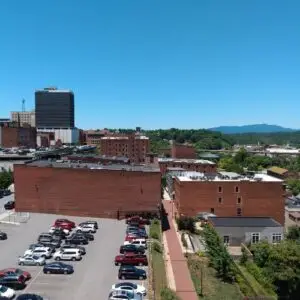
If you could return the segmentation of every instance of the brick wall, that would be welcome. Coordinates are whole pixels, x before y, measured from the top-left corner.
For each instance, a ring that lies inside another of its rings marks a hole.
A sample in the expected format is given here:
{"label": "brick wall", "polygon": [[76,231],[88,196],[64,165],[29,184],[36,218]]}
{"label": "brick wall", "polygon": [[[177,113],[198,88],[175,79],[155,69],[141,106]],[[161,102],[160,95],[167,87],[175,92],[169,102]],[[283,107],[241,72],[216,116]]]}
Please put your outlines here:
{"label": "brick wall", "polygon": [[217,168],[216,164],[212,164],[194,163],[187,163],[183,161],[182,162],[178,162],[168,161],[170,162],[164,161],[160,161],[159,164],[160,169],[163,175],[164,174],[166,173],[168,168],[182,168],[189,171],[195,171],[203,173],[216,173],[217,169]]}
{"label": "brick wall", "polygon": [[50,213],[68,215],[99,217],[110,217],[115,218],[119,209],[121,215],[130,212],[134,212],[157,211],[157,206],[161,200],[161,176],[159,172],[154,173],[102,170],[76,169],[53,168],[49,167],[46,168],[22,165],[16,165],[14,169],[16,207],[16,211],[31,212]]}
{"label": "brick wall", "polygon": [[[237,209],[241,207],[242,216],[258,216],[271,217],[284,225],[284,190],[281,182],[200,182],[202,181],[180,182],[175,178],[175,203],[180,213],[189,216],[194,216],[200,212],[211,212],[213,208],[215,215],[223,217],[230,217],[237,216]],[[238,198],[240,198],[241,203],[238,205]],[[222,192],[219,192],[219,187],[221,187]],[[240,192],[235,192],[237,187]]]}
{"label": "brick wall", "polygon": [[172,158],[185,159],[183,158],[190,159],[196,159],[196,152],[194,147],[189,145],[177,144],[173,144],[171,150],[171,154]]}

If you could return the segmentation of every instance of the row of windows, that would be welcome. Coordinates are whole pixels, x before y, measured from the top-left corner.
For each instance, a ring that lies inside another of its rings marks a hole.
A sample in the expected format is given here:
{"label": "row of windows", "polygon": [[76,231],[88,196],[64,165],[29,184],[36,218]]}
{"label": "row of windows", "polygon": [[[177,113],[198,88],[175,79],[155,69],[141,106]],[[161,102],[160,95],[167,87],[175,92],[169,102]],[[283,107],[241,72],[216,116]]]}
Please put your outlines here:
{"label": "row of windows", "polygon": [[[242,216],[242,208],[238,207],[236,210],[236,215],[238,216]],[[213,214],[215,214],[215,209],[213,208],[212,207],[210,212]]]}
{"label": "row of windows", "polygon": [[[256,244],[254,243],[258,243],[261,240],[260,233],[251,233],[251,243]],[[282,234],[280,233],[273,233],[272,236],[272,243],[277,243],[281,241],[282,239]],[[224,235],[223,238],[224,243],[226,244],[230,244],[230,236],[228,235]]]}
{"label": "row of windows", "polygon": [[[242,202],[242,198],[241,197],[237,197],[237,204],[241,204]],[[221,197],[218,198],[218,203],[222,204],[223,202],[223,198]]]}
{"label": "row of windows", "polygon": [[[238,192],[239,194],[240,190],[239,186],[235,186],[234,190],[237,194]],[[223,187],[221,186],[218,187],[218,192],[221,193],[223,192]]]}

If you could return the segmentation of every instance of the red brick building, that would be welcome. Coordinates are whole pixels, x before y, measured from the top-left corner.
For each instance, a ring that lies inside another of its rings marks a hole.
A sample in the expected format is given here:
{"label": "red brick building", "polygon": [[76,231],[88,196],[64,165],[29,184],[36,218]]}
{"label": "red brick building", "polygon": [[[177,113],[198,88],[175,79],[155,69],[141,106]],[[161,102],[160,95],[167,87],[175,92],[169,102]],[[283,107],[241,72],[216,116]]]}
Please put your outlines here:
{"label": "red brick building", "polygon": [[178,144],[177,144],[173,142],[171,150],[171,156],[172,158],[181,159],[196,159],[197,155],[195,149],[192,145]]}
{"label": "red brick building", "polygon": [[191,216],[195,216],[201,212],[206,212],[215,214],[219,217],[234,217],[238,216],[251,217],[270,217],[284,225],[284,199],[285,194],[283,186],[283,182],[279,179],[267,175],[257,174],[254,178],[234,177],[220,175],[213,177],[206,178],[203,174],[198,176],[192,175],[179,176],[175,177],[174,185],[175,197],[175,204],[180,214]]}
{"label": "red brick building", "polygon": [[36,146],[36,128],[32,127],[4,126],[5,127],[0,127],[0,146],[4,148],[21,147],[35,148]]}
{"label": "red brick building", "polygon": [[88,130],[84,132],[85,138],[84,137],[85,143],[85,144],[93,146],[100,146],[101,144],[101,138],[111,133],[109,131],[104,129],[105,130]]}
{"label": "red brick building", "polygon": [[164,174],[166,173],[168,168],[182,168],[189,171],[195,171],[203,173],[216,173],[217,171],[217,167],[215,163],[207,160],[182,159],[164,158],[159,158],[158,161],[161,172]]}
{"label": "red brick building", "polygon": [[14,166],[15,197],[16,199],[16,211],[25,212],[48,213],[79,216],[102,217],[116,218],[119,213],[122,218],[128,213],[150,212],[154,213],[158,211],[158,206],[161,202],[161,175],[158,169],[136,166],[109,166],[105,167],[97,165],[83,164],[52,163],[47,161],[36,161],[30,163]]}
{"label": "red brick building", "polygon": [[102,155],[111,156],[120,156],[129,158],[130,162],[137,163],[145,163],[147,153],[149,152],[150,145],[148,137],[144,136],[139,133],[134,133],[129,135],[117,135],[102,137],[101,140],[101,147],[100,145]]}

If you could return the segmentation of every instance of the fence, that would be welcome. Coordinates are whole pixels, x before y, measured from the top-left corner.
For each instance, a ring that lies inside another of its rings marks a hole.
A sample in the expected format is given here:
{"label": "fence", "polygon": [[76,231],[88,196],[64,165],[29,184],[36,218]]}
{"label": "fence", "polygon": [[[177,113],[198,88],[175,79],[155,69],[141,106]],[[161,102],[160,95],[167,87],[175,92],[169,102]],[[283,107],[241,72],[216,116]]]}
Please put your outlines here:
{"label": "fence", "polygon": [[24,212],[6,211],[5,209],[1,209],[0,214],[3,217],[0,217],[0,223],[9,223],[14,224],[27,223],[30,218],[30,213],[28,212]]}

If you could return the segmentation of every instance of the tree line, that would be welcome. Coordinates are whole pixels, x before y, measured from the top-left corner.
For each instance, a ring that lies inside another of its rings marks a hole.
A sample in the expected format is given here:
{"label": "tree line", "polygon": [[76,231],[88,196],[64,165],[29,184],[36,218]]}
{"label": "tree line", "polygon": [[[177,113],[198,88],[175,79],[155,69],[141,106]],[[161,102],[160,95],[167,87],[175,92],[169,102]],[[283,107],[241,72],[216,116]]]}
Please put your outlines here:
{"label": "tree line", "polygon": [[13,182],[13,172],[9,169],[8,171],[4,169],[1,171],[0,172],[0,189],[7,189]]}

